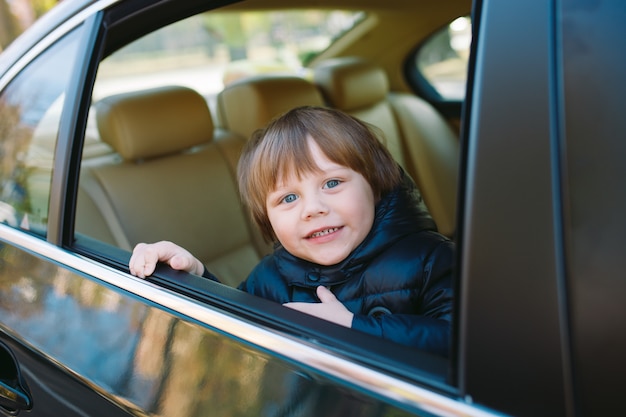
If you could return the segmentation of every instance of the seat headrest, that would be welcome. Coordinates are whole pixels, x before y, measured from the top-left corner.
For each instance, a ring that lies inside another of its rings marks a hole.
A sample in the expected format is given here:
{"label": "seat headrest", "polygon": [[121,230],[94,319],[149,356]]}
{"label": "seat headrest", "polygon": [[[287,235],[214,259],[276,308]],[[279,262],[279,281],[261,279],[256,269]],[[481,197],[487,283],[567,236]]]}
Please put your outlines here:
{"label": "seat headrest", "polygon": [[385,99],[389,91],[389,84],[387,76],[384,70],[360,58],[354,57],[341,57],[324,61],[314,68],[314,80],[331,106],[339,109],[348,112],[371,106]]}
{"label": "seat headrest", "polygon": [[254,131],[265,126],[275,117],[293,108],[306,105],[315,106],[320,106],[324,104],[321,94],[313,83],[297,76],[283,75],[275,75],[271,76],[258,76],[242,79],[226,87],[218,96],[218,106],[221,122],[224,128],[239,134],[248,139]]}
{"label": "seat headrest", "polygon": [[134,160],[150,158],[178,152],[211,141],[213,137],[213,123],[207,103],[201,95],[190,88],[178,86],[164,87],[109,96],[96,103],[96,115],[98,128],[102,141],[112,146],[119,155],[126,160]]}

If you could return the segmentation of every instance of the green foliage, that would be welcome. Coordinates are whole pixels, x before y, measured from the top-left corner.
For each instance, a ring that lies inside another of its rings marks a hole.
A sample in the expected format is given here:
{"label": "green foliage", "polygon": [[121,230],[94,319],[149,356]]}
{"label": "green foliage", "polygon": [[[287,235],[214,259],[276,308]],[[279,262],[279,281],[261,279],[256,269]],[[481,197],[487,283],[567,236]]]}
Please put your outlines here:
{"label": "green foliage", "polygon": [[37,18],[40,17],[48,11],[58,3],[58,0],[30,0],[31,5],[35,15]]}

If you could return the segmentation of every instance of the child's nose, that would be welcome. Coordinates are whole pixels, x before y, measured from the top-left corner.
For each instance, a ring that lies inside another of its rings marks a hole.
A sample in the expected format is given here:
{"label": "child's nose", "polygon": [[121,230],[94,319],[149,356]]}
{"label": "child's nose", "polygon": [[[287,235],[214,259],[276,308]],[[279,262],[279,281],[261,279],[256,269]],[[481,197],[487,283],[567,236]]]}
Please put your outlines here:
{"label": "child's nose", "polygon": [[305,199],[305,202],[303,212],[303,218],[307,219],[309,218],[316,217],[324,215],[328,213],[328,205],[324,202],[322,198],[316,197],[310,197]]}

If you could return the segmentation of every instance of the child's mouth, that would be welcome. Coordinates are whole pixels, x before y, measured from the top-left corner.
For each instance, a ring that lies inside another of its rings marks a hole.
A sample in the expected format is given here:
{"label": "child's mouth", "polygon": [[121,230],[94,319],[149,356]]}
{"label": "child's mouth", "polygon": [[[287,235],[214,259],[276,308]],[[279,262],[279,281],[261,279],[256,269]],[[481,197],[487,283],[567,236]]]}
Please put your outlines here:
{"label": "child's mouth", "polygon": [[341,228],[337,227],[333,227],[333,228],[324,229],[313,233],[307,237],[309,239],[316,238],[330,234],[335,232],[339,230]]}

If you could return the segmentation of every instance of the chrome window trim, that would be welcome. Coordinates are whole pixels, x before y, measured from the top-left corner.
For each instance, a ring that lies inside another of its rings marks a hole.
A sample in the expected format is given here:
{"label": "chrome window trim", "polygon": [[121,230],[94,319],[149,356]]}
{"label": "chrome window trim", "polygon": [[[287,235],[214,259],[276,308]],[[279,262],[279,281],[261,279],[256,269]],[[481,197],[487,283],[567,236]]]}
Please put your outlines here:
{"label": "chrome window trim", "polygon": [[470,398],[455,400],[366,367],[312,343],[276,331],[272,331],[246,322],[193,299],[169,291],[163,288],[92,260],[65,250],[40,239],[0,223],[0,240],[8,243],[81,272],[103,282],[178,313],[188,318],[204,324],[244,342],[319,371],[324,374],[409,407],[442,416],[463,416],[486,417],[499,415],[472,405]]}
{"label": "chrome window trim", "polygon": [[30,62],[58,40],[83,23],[87,18],[100,11],[120,1],[121,0],[103,0],[95,3],[82,10],[58,27],[39,41],[34,47],[30,49],[11,66],[0,79],[0,92],[4,89],[18,73],[22,71]]}

